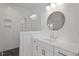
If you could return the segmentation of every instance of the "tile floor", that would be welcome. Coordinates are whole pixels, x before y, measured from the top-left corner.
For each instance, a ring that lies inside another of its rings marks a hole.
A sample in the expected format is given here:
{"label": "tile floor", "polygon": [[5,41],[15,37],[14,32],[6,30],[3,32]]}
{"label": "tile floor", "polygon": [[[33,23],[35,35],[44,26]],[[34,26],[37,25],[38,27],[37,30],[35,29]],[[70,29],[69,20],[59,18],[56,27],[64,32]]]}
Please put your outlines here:
{"label": "tile floor", "polygon": [[15,48],[13,49],[8,50],[2,52],[4,53],[0,52],[0,56],[19,56],[19,48]]}

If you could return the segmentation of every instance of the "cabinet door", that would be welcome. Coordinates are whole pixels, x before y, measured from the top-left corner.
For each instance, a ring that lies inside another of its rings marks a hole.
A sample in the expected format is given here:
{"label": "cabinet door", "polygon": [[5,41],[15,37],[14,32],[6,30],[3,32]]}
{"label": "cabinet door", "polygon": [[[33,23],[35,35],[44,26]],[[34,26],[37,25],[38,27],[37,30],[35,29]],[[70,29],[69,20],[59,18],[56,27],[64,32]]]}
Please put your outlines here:
{"label": "cabinet door", "polygon": [[41,56],[53,56],[53,47],[47,44],[48,43],[38,42],[38,55]]}
{"label": "cabinet door", "polygon": [[32,35],[28,33],[21,33],[20,38],[20,55],[23,56],[32,56]]}
{"label": "cabinet door", "polygon": [[46,56],[53,56],[53,51],[47,50],[46,51]]}
{"label": "cabinet door", "polygon": [[38,47],[37,40],[33,38],[33,43],[32,48],[33,46],[33,56],[37,56],[38,54]]}
{"label": "cabinet door", "polygon": [[75,54],[71,52],[67,51],[66,50],[55,47],[54,50],[54,55],[57,56],[75,56]]}

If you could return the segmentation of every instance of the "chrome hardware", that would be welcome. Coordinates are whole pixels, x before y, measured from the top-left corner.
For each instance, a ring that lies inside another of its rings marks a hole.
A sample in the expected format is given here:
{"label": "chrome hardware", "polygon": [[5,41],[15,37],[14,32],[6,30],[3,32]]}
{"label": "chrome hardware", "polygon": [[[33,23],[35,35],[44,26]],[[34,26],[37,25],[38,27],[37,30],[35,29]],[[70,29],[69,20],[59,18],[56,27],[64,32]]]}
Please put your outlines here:
{"label": "chrome hardware", "polygon": [[64,56],[68,56],[60,52],[57,52],[60,54]]}

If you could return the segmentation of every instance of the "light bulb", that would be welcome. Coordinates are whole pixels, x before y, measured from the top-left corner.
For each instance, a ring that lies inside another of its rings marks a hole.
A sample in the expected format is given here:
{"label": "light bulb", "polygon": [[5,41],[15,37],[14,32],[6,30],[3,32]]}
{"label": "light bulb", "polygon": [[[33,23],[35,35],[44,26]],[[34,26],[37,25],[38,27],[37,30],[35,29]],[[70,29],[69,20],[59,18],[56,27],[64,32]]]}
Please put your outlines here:
{"label": "light bulb", "polygon": [[50,4],[51,7],[53,8],[57,5],[54,3]]}
{"label": "light bulb", "polygon": [[50,6],[46,6],[46,9],[49,10],[50,8]]}

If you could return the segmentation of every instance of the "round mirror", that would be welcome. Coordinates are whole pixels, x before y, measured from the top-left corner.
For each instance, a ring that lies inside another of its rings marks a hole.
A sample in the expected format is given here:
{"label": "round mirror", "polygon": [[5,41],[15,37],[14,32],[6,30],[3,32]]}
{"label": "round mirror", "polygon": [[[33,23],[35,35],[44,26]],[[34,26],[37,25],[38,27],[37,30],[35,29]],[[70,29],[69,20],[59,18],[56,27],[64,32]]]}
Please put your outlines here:
{"label": "round mirror", "polygon": [[57,11],[53,12],[53,13],[49,15],[47,22],[47,25],[50,30],[56,31],[60,29],[64,26],[65,21],[65,17],[63,13],[59,11]]}

